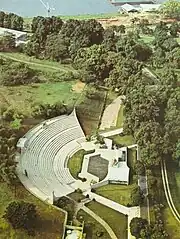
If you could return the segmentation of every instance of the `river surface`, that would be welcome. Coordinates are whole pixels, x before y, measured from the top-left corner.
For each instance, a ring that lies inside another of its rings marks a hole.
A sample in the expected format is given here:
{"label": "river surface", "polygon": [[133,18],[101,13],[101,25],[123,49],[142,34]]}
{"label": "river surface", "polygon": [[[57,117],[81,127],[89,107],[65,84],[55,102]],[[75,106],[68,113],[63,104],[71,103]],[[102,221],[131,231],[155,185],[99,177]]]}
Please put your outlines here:
{"label": "river surface", "polygon": [[[51,13],[54,15],[70,15],[87,14],[91,14],[110,13],[117,12],[117,8],[112,5],[111,5],[109,0],[44,0],[45,3],[49,3],[50,7],[54,7],[56,9]],[[46,16],[47,14],[46,10],[40,0],[0,0],[0,10],[2,10],[6,12],[13,12],[20,15],[25,17],[29,17],[33,16],[40,15]]]}

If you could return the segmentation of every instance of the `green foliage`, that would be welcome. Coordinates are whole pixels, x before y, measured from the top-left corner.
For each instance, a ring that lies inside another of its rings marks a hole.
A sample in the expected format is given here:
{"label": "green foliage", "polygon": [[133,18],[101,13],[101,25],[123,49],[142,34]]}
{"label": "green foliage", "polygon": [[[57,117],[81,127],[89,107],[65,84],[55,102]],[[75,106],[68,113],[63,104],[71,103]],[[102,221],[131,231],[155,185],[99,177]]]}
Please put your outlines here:
{"label": "green foliage", "polygon": [[30,235],[34,235],[34,231],[37,219],[37,214],[35,205],[33,204],[22,201],[23,202],[14,201],[10,203],[6,209],[5,214],[3,217],[11,224],[14,229],[25,229]]}
{"label": "green foliage", "polygon": [[130,228],[131,234],[137,238],[140,238],[141,236],[141,230],[146,228],[147,224],[148,226],[148,221],[145,219],[140,218],[136,217],[132,219],[130,223]]}
{"label": "green foliage", "polygon": [[75,211],[75,205],[74,201],[69,199],[70,198],[62,197],[60,198],[55,202],[54,201],[54,205],[58,207],[63,209],[64,210],[68,212],[68,218],[69,220],[73,220],[73,218]]}
{"label": "green foliage", "polygon": [[3,34],[5,35],[0,36],[0,51],[3,52],[7,51],[14,50],[16,46],[15,38],[13,34],[7,33]]}
{"label": "green foliage", "polygon": [[1,27],[17,30],[22,31],[23,29],[23,19],[22,17],[17,15],[13,13],[6,13],[2,11],[0,11],[0,27]]}
{"label": "green foliage", "polygon": [[53,118],[54,117],[59,116],[63,114],[67,114],[68,112],[67,106],[64,104],[60,102],[58,102],[52,105],[50,104],[40,104],[34,107],[34,109],[32,115],[34,118],[47,119]]}
{"label": "green foliage", "polygon": [[170,1],[165,2],[161,9],[161,12],[166,16],[172,18],[180,19],[180,2],[177,0],[168,0]]}
{"label": "green foliage", "polygon": [[137,206],[142,204],[144,199],[143,193],[140,188],[141,187],[138,186],[134,187],[131,193],[131,198],[132,204],[133,206]]}
{"label": "green foliage", "polygon": [[180,23],[176,22],[174,22],[170,25],[169,30],[172,37],[177,37],[177,34],[180,29]]}
{"label": "green foliage", "polygon": [[0,70],[0,84],[7,86],[23,85],[32,83],[36,83],[39,82],[36,71],[30,68],[26,64],[18,62],[14,62],[10,60],[4,59],[0,59],[1,63]]}
{"label": "green foliage", "polygon": [[138,160],[138,161],[135,162],[134,169],[137,175],[145,175],[145,168],[142,162]]}

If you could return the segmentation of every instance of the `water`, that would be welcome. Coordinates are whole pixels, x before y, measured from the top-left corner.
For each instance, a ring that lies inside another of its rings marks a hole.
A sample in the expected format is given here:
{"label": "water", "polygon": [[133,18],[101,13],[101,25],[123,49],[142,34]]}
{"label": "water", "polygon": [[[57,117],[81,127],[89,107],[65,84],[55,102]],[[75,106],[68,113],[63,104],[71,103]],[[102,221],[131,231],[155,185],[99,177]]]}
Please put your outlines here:
{"label": "water", "polygon": [[[44,0],[45,3],[49,2],[50,7],[54,7],[56,9],[52,12],[54,16],[55,15],[69,15],[88,14],[93,14],[108,13],[117,12],[117,8],[112,5],[111,5],[109,0]],[[40,1],[41,0],[0,0],[0,10],[2,10],[6,12],[13,12],[20,15],[25,17],[29,17],[39,15],[46,16],[47,14],[46,10]]]}

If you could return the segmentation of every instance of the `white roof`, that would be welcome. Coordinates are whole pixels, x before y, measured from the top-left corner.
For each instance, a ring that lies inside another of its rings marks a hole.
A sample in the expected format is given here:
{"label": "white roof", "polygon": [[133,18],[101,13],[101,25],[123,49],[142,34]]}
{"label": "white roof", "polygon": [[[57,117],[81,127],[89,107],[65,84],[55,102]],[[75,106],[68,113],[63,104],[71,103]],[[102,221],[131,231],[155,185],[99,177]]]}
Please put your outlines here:
{"label": "white roof", "polygon": [[116,181],[127,182],[128,184],[129,180],[129,168],[126,163],[127,162],[120,162],[118,167],[110,167],[109,170],[108,174],[109,176],[109,180]]}
{"label": "white roof", "polygon": [[68,235],[67,235],[66,239],[80,239],[81,237],[81,232],[77,230],[72,230],[74,231],[70,231],[72,232]]}
{"label": "white roof", "polygon": [[126,3],[127,4],[122,5],[121,8],[122,9],[127,12],[133,11],[137,11],[139,10],[135,7],[131,5]]}
{"label": "white roof", "polygon": [[27,138],[23,137],[24,138],[20,138],[17,143],[17,147],[20,148],[24,148],[25,143],[27,140]]}
{"label": "white roof", "polygon": [[13,29],[4,28],[0,27],[0,35],[4,35],[6,33],[10,33],[14,35],[15,35],[16,38],[19,38],[20,36],[27,35],[27,33],[22,31],[12,30]]}
{"label": "white roof", "polygon": [[147,11],[158,10],[160,8],[161,4],[140,4],[140,6],[141,10],[145,11],[149,12]]}
{"label": "white roof", "polygon": [[112,140],[107,138],[104,138],[104,141],[108,149],[112,149]]}

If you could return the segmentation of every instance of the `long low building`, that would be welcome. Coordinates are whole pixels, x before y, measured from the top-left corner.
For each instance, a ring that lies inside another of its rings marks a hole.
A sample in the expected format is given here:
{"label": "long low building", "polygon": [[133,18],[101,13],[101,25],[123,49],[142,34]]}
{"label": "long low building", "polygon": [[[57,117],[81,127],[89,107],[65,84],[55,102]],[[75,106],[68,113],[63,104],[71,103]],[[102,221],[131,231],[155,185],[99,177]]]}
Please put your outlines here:
{"label": "long low building", "polygon": [[20,45],[18,44],[23,44],[27,42],[27,33],[22,31],[13,30],[13,29],[4,28],[0,27],[0,36],[7,34],[13,34],[15,37],[16,42],[16,46]]}
{"label": "long low building", "polygon": [[145,4],[151,4],[156,3],[156,0],[110,0],[111,4],[113,4],[115,6],[120,6],[127,3],[128,4],[134,5]]}
{"label": "long low building", "polygon": [[120,12],[132,13],[135,12],[154,12],[159,10],[161,5],[162,4],[141,4],[137,6],[136,5],[128,4],[127,3],[122,5],[121,4],[119,11]]}

